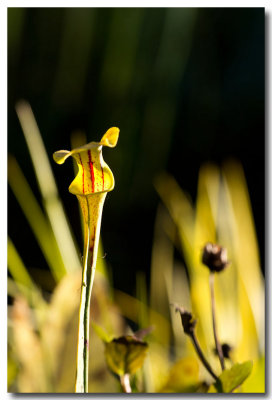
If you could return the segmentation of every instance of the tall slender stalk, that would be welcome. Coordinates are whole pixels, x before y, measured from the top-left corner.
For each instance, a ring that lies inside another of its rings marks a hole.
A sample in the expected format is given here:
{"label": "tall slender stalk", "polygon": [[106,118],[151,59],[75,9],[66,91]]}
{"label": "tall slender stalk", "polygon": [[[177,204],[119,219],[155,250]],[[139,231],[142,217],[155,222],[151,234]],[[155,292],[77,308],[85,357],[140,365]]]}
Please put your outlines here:
{"label": "tall slender stalk", "polygon": [[196,351],[202,363],[207,370],[214,379],[217,380],[217,376],[216,375],[213,371],[209,363],[206,359],[202,351],[196,336],[194,332],[192,332],[190,336],[191,338]]}
{"label": "tall slender stalk", "polygon": [[[78,338],[77,353],[77,362],[76,379],[75,392],[88,392],[88,370],[89,348],[89,318],[90,302],[91,290],[88,277],[88,246],[85,246],[83,260],[82,280],[81,293],[80,307],[79,318]],[[83,357],[83,370],[81,370],[80,365],[82,361]],[[89,243],[89,229],[88,231],[87,245]],[[82,325],[84,328],[82,332]]]}
{"label": "tall slender stalk", "polygon": [[89,248],[90,236],[89,227],[85,231],[84,248],[83,263],[82,278],[81,293],[79,317],[78,334],[77,357],[77,364],[76,377],[75,392],[81,392],[88,393],[88,372],[89,350],[89,325],[90,303],[91,292],[92,290],[90,276],[89,276],[91,271],[93,271],[92,275],[94,275],[94,269],[90,269],[89,273],[88,268]]}
{"label": "tall slender stalk", "polygon": [[78,345],[77,350],[77,366],[75,392],[80,393],[88,393],[88,375],[89,353],[89,344],[90,304],[91,296],[95,273],[98,248],[102,211],[106,193],[102,194],[97,194],[82,198],[83,197],[78,196],[85,220],[84,239],[84,244],[83,267],[82,276],[81,297],[79,315]]}
{"label": "tall slender stalk", "polygon": [[215,344],[217,352],[220,362],[222,370],[224,370],[225,369],[224,358],[221,344],[218,338],[216,325],[215,310],[215,305],[214,286],[214,272],[211,272],[210,274],[209,281],[210,285],[211,299],[212,315],[213,329]]}
{"label": "tall slender stalk", "polygon": [[216,374],[213,371],[209,363],[205,357],[202,351],[199,343],[195,333],[195,328],[197,321],[193,318],[191,313],[185,310],[184,309],[183,307],[175,306],[175,310],[179,312],[180,314],[184,333],[190,337],[192,341],[197,354],[198,355],[200,360],[204,366],[214,379],[216,380],[217,378]]}
{"label": "tall slender stalk", "polygon": [[84,240],[83,263],[81,295],[79,314],[79,320],[76,373],[76,380],[75,391],[79,393],[88,393],[88,372],[89,350],[89,335],[90,303],[96,265],[102,212],[106,194],[114,188],[114,177],[110,169],[103,159],[102,152],[102,146],[115,147],[117,143],[119,135],[119,128],[111,127],[103,136],[100,142],[91,142],[85,145],[70,151],[64,150],[59,150],[53,154],[54,161],[59,164],[63,164],[67,158],[71,156],[75,158],[78,168],[78,172],[75,178],[69,187],[69,191],[73,194],[77,196],[82,211],[84,231]]}

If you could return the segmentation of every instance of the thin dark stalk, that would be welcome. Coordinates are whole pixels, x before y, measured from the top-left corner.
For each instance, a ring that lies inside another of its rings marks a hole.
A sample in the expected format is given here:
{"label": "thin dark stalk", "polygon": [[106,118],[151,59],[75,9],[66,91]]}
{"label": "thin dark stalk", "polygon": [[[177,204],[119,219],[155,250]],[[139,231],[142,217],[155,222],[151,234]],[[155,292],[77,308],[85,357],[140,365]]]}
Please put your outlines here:
{"label": "thin dark stalk", "polygon": [[201,349],[198,341],[196,336],[194,332],[193,331],[190,335],[191,338],[196,351],[202,363],[214,379],[217,380],[217,376],[216,375],[213,371],[209,363],[206,359]]}
{"label": "thin dark stalk", "polygon": [[122,388],[123,392],[126,393],[130,393],[132,392],[130,384],[129,374],[125,374],[121,376],[120,377],[120,381]]}
{"label": "thin dark stalk", "polygon": [[220,362],[222,370],[224,370],[225,369],[224,358],[221,344],[218,338],[216,326],[215,311],[215,305],[214,286],[214,273],[212,272],[211,271],[209,281],[210,285],[211,297],[212,317],[213,327],[214,336],[215,344],[217,352]]}

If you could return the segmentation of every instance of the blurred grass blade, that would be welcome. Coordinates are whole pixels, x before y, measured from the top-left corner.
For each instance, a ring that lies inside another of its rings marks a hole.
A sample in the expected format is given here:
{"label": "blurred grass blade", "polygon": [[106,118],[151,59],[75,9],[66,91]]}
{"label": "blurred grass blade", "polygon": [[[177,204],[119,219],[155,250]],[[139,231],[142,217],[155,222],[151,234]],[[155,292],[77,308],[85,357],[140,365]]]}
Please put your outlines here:
{"label": "blurred grass blade", "polygon": [[27,143],[37,179],[44,203],[45,209],[54,233],[67,272],[75,271],[80,265],[78,254],[62,204],[59,198],[57,189],[54,178],[45,148],[36,122],[30,106],[27,102],[22,101],[16,104],[16,111]]}
{"label": "blurred grass blade", "polygon": [[[127,318],[136,323],[138,323],[138,317],[140,310],[143,305],[139,300],[119,290],[115,290],[114,299],[116,303],[120,309],[123,316]],[[154,330],[152,331],[152,335],[155,340],[167,347],[170,340],[171,329],[170,322],[166,318],[156,311],[149,308],[149,317],[150,325],[154,326]]]}
{"label": "blurred grass blade", "polygon": [[265,309],[264,288],[264,283],[260,267],[260,262],[257,239],[251,206],[245,178],[241,165],[235,162],[231,162],[224,165],[224,174],[229,194],[230,202],[230,206],[232,207],[233,215],[232,225],[233,229],[233,235],[235,238],[235,245],[234,250],[238,271],[244,287],[254,316],[255,324],[258,333],[259,349],[262,355],[264,348],[264,313]]}
{"label": "blurred grass blade", "polygon": [[[235,361],[250,359],[254,360],[254,364],[258,355],[258,337],[253,312],[249,300],[247,291],[244,284],[243,279],[239,270],[237,259],[237,246],[239,242],[239,235],[236,226],[236,220],[229,193],[228,183],[223,179],[221,187],[220,202],[218,224],[218,236],[219,240],[228,250],[228,258],[232,261],[229,267],[222,275],[218,276],[217,285],[215,292],[219,305],[224,312],[219,314],[219,318],[222,322],[221,337],[228,343],[235,343],[235,351],[233,355]],[[251,380],[251,375],[248,380]]]}
{"label": "blurred grass blade", "polygon": [[258,359],[258,360],[253,362],[253,367],[252,372],[248,379],[247,379],[243,385],[243,392],[246,393],[265,393],[265,366],[266,368],[265,361],[265,357],[263,356]]}
{"label": "blurred grass blade", "polygon": [[106,343],[111,341],[113,339],[112,335],[111,335],[104,329],[101,326],[94,322],[91,322],[91,324],[94,330],[98,336],[102,341]]}
{"label": "blurred grass blade", "polygon": [[208,269],[203,266],[201,262],[201,253],[204,246],[207,242],[216,243],[216,214],[218,203],[219,188],[220,176],[218,168],[210,164],[206,164],[201,167],[199,171],[195,217],[194,230],[193,250],[191,262],[188,265],[189,270],[192,306],[195,314],[199,320],[199,328],[198,336],[201,342],[205,341],[206,352],[211,350],[213,346],[213,338],[210,302],[210,294],[208,282]]}
{"label": "blurred grass blade", "polygon": [[191,260],[193,249],[192,245],[193,241],[193,237],[194,217],[194,212],[192,204],[188,198],[179,186],[174,178],[166,173],[163,173],[157,177],[154,182],[155,188],[162,200],[166,206],[172,218],[178,229],[179,234],[182,245],[185,259],[186,258],[187,262]]}
{"label": "blurred grass blade", "polygon": [[32,289],[30,290],[35,290],[36,288],[21,259],[13,243],[9,237],[8,239],[8,265],[9,271],[11,274],[15,282],[23,285],[27,288]]}
{"label": "blurred grass blade", "polygon": [[172,288],[171,292],[168,292],[168,295],[171,307],[170,308],[171,324],[173,332],[174,341],[175,347],[175,353],[177,358],[184,356],[184,352],[195,355],[194,349],[190,342],[186,336],[182,334],[181,330],[180,321],[175,310],[174,304],[182,305],[186,309],[191,310],[192,308],[190,294],[190,290],[188,278],[185,267],[181,263],[175,262],[173,274],[173,279]]}
{"label": "blurred grass blade", "polygon": [[10,238],[8,238],[8,267],[9,271],[13,278],[13,279],[8,278],[8,294],[15,298],[15,299],[22,295],[24,296],[30,306],[33,307],[33,312],[35,316],[37,325],[37,328],[40,332],[41,325],[43,321],[46,314],[47,308],[47,304],[43,298],[41,292],[38,287],[37,287],[28,273],[27,270],[14,245]]}
{"label": "blurred grass blade", "polygon": [[27,270],[14,245],[10,238],[8,238],[8,267],[9,271],[12,276],[15,283],[17,287],[20,291],[25,296],[28,301],[30,305],[34,305],[36,309],[42,308],[46,306],[46,304],[42,297],[41,293],[37,287],[28,273]]}
{"label": "blurred grass blade", "polygon": [[9,156],[8,163],[8,181],[12,190],[24,213],[33,231],[47,262],[56,281],[59,281],[64,276],[66,272],[54,235],[48,222],[22,172],[16,160],[13,156]]}
{"label": "blurred grass blade", "polygon": [[175,363],[170,369],[168,378],[166,383],[161,387],[160,392],[177,393],[188,393],[194,392],[199,384],[199,365],[197,359],[194,357],[185,357],[175,362]]}

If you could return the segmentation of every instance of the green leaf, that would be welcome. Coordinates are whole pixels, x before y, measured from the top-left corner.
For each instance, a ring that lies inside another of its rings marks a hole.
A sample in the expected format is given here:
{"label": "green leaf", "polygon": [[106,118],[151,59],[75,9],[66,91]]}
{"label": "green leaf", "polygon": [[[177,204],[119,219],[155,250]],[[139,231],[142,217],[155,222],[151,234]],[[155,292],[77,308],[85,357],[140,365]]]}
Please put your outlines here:
{"label": "green leaf", "polygon": [[224,370],[214,385],[214,386],[219,393],[229,393],[231,392],[243,383],[245,380],[250,374],[251,373],[253,364],[252,361],[248,361],[241,364],[237,363],[232,368],[228,370]]}
{"label": "green leaf", "polygon": [[142,367],[148,348],[148,344],[131,336],[122,336],[113,340],[105,345],[105,354],[107,363],[111,371],[120,376],[127,374],[131,374],[135,373],[138,369]]}

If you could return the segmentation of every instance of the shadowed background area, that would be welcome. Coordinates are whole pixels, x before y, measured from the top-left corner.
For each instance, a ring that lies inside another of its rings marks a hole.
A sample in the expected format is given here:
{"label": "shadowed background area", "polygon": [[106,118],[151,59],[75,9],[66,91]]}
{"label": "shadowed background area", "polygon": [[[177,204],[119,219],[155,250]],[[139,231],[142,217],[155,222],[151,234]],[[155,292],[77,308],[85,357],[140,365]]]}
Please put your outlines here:
{"label": "shadowed background area", "polygon": [[[264,258],[264,9],[94,9],[40,9],[10,8],[8,12],[8,93],[9,152],[16,156],[30,184],[34,178],[24,139],[14,109],[16,101],[23,98],[30,102],[50,158],[61,196],[75,232],[79,231],[78,214],[73,212],[76,202],[67,189],[72,178],[72,165],[65,166],[66,172],[52,163],[51,154],[58,149],[69,149],[71,132],[82,129],[87,134],[87,141],[96,140],[111,126],[118,126],[121,133],[117,151],[104,150],[104,157],[115,173],[116,189],[108,196],[103,215],[102,236],[108,260],[113,267],[114,285],[123,289],[133,289],[136,269],[148,272],[155,214],[158,198],[153,185],[153,178],[164,169],[171,173],[194,200],[199,167],[205,160],[219,163],[229,157],[235,157],[241,161],[248,183],[261,251],[262,265]],[[9,231],[14,240],[20,235],[18,246],[30,266],[34,256],[42,257],[31,238],[31,232],[25,227],[23,238],[20,234],[20,225],[24,223],[23,216],[15,207],[13,195],[9,193]],[[31,252],[24,251],[31,241]]]}
{"label": "shadowed background area", "polygon": [[201,344],[216,373],[220,373],[214,350],[207,269],[201,264],[201,250],[208,241],[220,243],[227,248],[231,265],[214,280],[219,338],[234,348],[233,362],[253,361],[253,373],[238,391],[264,392],[264,186],[265,182],[264,83],[264,8],[85,8],[8,8],[8,15],[8,269],[8,339],[8,389],[14,392],[73,392],[74,384],[78,313],[81,279],[82,229],[77,199],[67,190],[76,172],[70,158],[62,167],[54,163],[52,156],[56,150],[74,148],[91,141],[98,141],[109,127],[120,127],[120,136],[116,149],[103,148],[103,156],[115,176],[115,189],[107,195],[103,211],[100,246],[91,305],[91,331],[89,392],[120,392],[119,383],[109,371],[104,356],[104,345],[101,339],[102,328],[114,337],[152,326],[154,330],[148,336],[148,356],[143,367],[131,380],[133,390],[145,392],[184,392],[205,391],[204,383],[212,380],[197,360],[191,345],[181,330],[180,320],[174,310],[173,302],[186,307],[197,317],[197,332]]}

